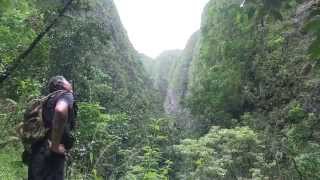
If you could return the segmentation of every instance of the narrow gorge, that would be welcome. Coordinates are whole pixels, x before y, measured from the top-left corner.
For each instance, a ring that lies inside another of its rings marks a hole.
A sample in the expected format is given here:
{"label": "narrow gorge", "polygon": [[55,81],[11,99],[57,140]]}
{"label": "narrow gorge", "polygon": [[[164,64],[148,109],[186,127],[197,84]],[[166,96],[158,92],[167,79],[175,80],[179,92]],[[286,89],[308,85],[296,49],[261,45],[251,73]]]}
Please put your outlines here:
{"label": "narrow gorge", "polygon": [[[175,49],[164,51],[155,58],[151,58],[135,49],[122,22],[114,0],[74,0],[66,12],[29,54],[0,86],[0,179],[25,179],[27,175],[27,167],[22,161],[21,157],[24,147],[15,131],[17,125],[22,121],[24,112],[30,100],[48,93],[47,82],[50,77],[56,75],[63,75],[73,84],[78,106],[77,129],[74,133],[75,143],[69,154],[71,158],[66,161],[66,179],[93,180],[167,180],[171,179],[184,180],[253,180],[282,179],[315,180],[320,179],[320,73],[320,38],[319,1],[315,0],[246,0],[209,0],[203,11],[200,29],[192,34],[183,49]],[[37,36],[57,15],[68,1],[62,0],[24,0],[14,1],[0,0],[0,76],[15,62],[16,57],[27,49]],[[174,27],[163,27],[169,29]]]}

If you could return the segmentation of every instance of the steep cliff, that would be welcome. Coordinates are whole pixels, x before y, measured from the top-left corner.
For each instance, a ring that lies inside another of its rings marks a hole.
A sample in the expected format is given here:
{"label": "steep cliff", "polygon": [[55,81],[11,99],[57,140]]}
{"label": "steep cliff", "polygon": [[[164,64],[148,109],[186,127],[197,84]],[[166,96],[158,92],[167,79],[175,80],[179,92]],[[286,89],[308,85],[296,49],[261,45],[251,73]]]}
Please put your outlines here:
{"label": "steep cliff", "polygon": [[171,51],[166,51],[162,53],[155,59],[155,63],[153,68],[154,70],[153,78],[154,82],[154,86],[160,91],[160,94],[162,98],[162,102],[164,102],[167,92],[168,86],[169,88],[170,78],[171,74],[172,74],[175,63],[180,56],[182,51],[178,50],[169,50]]}
{"label": "steep cliff", "polygon": [[190,115],[189,110],[186,109],[185,104],[185,98],[189,92],[189,88],[190,78],[192,75],[191,70],[192,62],[197,51],[198,53],[200,32],[195,32],[190,38],[187,43],[183,50],[174,50],[166,51],[162,53],[154,60],[140,53],[140,57],[149,76],[152,80],[155,88],[159,91],[160,101],[164,109],[165,113],[175,119],[175,125],[180,128],[188,131],[195,128],[194,123]]}
{"label": "steep cliff", "polygon": [[189,92],[190,75],[191,67],[194,56],[197,51],[199,39],[199,32],[197,32],[192,35],[183,51],[182,51],[180,55],[171,66],[168,81],[168,85],[166,90],[165,99],[163,104],[164,108],[166,114],[174,118],[175,120],[175,124],[177,128],[183,129],[184,134],[188,134],[198,128],[198,126],[195,121],[190,114],[189,110],[186,107],[186,97]]}
{"label": "steep cliff", "polygon": [[121,23],[117,10],[112,0],[99,0],[92,3],[78,3],[68,14],[63,20],[61,24],[51,33],[52,45],[50,53],[50,74],[63,74],[68,78],[74,80],[77,91],[82,99],[93,101],[97,101],[108,107],[108,111],[132,111],[136,110],[137,106],[144,106],[147,102],[148,88],[145,87],[151,86],[138,54],[129,41],[126,31]]}
{"label": "steep cliff", "polygon": [[197,45],[199,38],[199,32],[195,32],[191,37],[187,43],[186,47],[185,48],[172,66],[170,75],[169,80],[169,85],[167,91],[166,100],[164,104],[166,112],[169,114],[171,114],[179,112],[181,108],[181,104],[188,92],[189,77],[189,73],[192,60],[193,60],[194,54],[196,51]]}
{"label": "steep cliff", "polygon": [[[186,160],[178,173],[182,179],[186,177],[205,179],[265,179],[318,179],[317,167],[319,167],[319,144],[320,140],[319,111],[319,74],[318,51],[319,37],[314,43],[315,38],[303,32],[310,27],[317,37],[319,30],[316,19],[312,19],[310,23],[306,17],[310,17],[310,9],[318,10],[312,13],[319,14],[318,1],[294,1],[281,3],[271,0],[260,2],[245,2],[243,7],[238,0],[224,1],[210,0],[204,12],[200,39],[199,52],[192,64],[192,82],[190,86],[190,94],[187,98],[187,104],[198,123],[204,125],[197,130],[205,136],[195,141],[185,140],[179,152],[185,157],[199,157],[193,162]],[[196,149],[198,148],[199,152],[188,154]],[[221,132],[220,127],[225,128]],[[214,145],[215,140],[218,145]],[[222,149],[227,149],[224,153]]]}
{"label": "steep cliff", "polygon": [[139,56],[141,61],[142,62],[145,69],[148,74],[148,75],[151,79],[155,79],[155,77],[154,77],[156,73],[155,72],[155,67],[156,67],[155,65],[156,61],[152,58],[144,54],[140,53],[139,52]]}

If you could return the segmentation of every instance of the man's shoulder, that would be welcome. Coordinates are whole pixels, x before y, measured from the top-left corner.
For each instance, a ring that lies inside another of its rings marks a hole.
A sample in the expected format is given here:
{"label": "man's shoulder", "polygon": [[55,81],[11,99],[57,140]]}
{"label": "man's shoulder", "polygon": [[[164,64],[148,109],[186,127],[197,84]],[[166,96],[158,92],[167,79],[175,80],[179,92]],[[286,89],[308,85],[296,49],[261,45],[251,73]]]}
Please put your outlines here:
{"label": "man's shoulder", "polygon": [[49,98],[49,104],[53,104],[55,106],[58,102],[59,101],[63,101],[67,102],[67,104],[71,107],[73,106],[74,102],[74,96],[72,92],[68,92],[64,91],[66,92],[59,92],[55,94],[54,95],[52,98]]}
{"label": "man's shoulder", "polygon": [[59,96],[58,100],[62,100],[66,101],[69,105],[73,105],[74,101],[74,97],[73,93],[69,92],[64,92],[63,94]]}
{"label": "man's shoulder", "polygon": [[60,98],[72,98],[73,100],[74,96],[72,92],[65,91],[67,92],[63,92],[60,96]]}

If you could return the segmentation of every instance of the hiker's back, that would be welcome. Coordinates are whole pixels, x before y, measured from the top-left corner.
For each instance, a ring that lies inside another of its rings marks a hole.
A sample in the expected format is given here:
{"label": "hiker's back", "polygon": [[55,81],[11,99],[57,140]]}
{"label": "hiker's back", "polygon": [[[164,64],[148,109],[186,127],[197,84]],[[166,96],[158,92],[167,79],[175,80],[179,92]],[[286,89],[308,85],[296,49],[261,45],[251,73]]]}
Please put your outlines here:
{"label": "hiker's back", "polygon": [[[53,124],[52,125],[53,122],[55,107],[58,101],[61,100],[65,101],[68,105],[68,112],[69,110],[68,116],[68,120],[64,128],[64,131],[63,136],[60,143],[65,145],[66,149],[71,149],[73,145],[74,137],[73,139],[72,131],[74,130],[76,118],[77,110],[77,106],[75,102],[73,94],[71,92],[67,92],[65,91],[53,97],[48,99],[43,105],[43,111],[44,127],[48,130],[47,134],[50,135]],[[48,140],[52,137],[48,136]]]}
{"label": "hiker's back", "polygon": [[[28,165],[28,180],[64,180],[64,167],[67,150],[73,146],[73,139],[71,132],[74,128],[75,124],[76,108],[71,84],[62,76],[56,76],[51,78],[48,85],[49,92],[52,92],[45,101],[41,101],[41,113],[42,125],[45,130],[44,138],[40,139],[32,144],[31,149],[30,162]],[[39,115],[40,110],[37,114]]]}

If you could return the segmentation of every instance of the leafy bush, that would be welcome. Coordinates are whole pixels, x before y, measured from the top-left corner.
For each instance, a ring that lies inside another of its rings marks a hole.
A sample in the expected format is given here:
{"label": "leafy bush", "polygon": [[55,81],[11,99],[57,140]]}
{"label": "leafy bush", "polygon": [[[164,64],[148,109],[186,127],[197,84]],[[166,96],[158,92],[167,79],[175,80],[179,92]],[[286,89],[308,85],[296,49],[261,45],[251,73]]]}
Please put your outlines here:
{"label": "leafy bush", "polygon": [[197,140],[186,139],[182,141],[181,145],[175,146],[176,152],[180,154],[182,162],[180,165],[182,171],[179,172],[179,178],[184,179],[222,179],[245,178],[252,178],[262,175],[256,172],[262,172],[267,166],[262,153],[263,151],[263,144],[259,141],[257,133],[247,127],[239,127],[232,129],[224,129],[213,125],[209,133]]}

